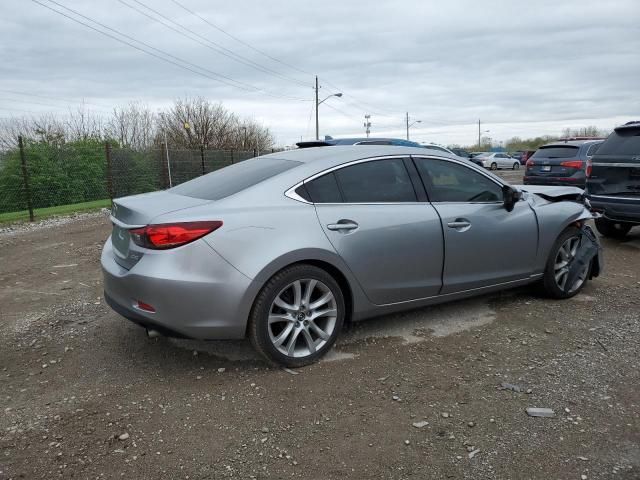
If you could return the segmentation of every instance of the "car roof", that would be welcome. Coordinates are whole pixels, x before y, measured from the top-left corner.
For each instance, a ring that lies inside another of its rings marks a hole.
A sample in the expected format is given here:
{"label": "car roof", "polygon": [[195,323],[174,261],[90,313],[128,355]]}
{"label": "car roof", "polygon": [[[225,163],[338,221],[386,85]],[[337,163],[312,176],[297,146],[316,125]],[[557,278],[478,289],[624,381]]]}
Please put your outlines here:
{"label": "car roof", "polygon": [[295,161],[303,163],[324,164],[316,166],[333,166],[355,160],[381,156],[415,155],[439,157],[453,159],[458,159],[459,157],[445,152],[421,147],[412,147],[389,145],[346,145],[348,146],[317,147],[304,148],[278,152],[261,157]]}
{"label": "car roof", "polygon": [[600,143],[604,142],[604,139],[592,139],[588,140],[577,140],[557,141],[546,144],[541,146],[540,148],[553,147],[572,146],[579,147],[588,144],[596,143]]}

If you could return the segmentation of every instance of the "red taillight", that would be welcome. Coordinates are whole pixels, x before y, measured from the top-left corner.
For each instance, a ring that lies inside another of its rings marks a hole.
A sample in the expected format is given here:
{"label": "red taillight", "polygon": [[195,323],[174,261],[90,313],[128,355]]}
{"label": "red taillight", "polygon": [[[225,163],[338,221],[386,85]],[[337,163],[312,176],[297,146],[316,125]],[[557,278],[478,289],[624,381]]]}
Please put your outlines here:
{"label": "red taillight", "polygon": [[585,173],[586,177],[590,177],[592,170],[592,163],[591,159],[588,159],[586,165]]}
{"label": "red taillight", "polygon": [[151,249],[167,249],[174,248],[189,243],[210,233],[221,227],[223,223],[222,221],[199,221],[197,222],[188,222],[165,224],[149,225],[145,227],[130,230],[131,237],[136,244],[143,247]]}
{"label": "red taillight", "polygon": [[569,160],[567,161],[563,161],[561,162],[561,166],[578,169],[581,169],[583,166],[583,161],[581,160]]}
{"label": "red taillight", "polygon": [[531,168],[534,164],[533,160],[530,159],[526,161],[526,167]]}

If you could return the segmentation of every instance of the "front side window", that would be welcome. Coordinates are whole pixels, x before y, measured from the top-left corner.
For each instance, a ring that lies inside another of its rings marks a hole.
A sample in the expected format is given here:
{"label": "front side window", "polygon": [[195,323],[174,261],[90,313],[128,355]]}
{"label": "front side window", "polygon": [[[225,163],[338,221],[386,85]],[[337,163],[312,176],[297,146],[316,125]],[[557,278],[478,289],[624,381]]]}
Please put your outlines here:
{"label": "front side window", "polygon": [[416,165],[429,194],[430,202],[502,202],[502,187],[475,170],[456,163],[441,160],[417,158]]}

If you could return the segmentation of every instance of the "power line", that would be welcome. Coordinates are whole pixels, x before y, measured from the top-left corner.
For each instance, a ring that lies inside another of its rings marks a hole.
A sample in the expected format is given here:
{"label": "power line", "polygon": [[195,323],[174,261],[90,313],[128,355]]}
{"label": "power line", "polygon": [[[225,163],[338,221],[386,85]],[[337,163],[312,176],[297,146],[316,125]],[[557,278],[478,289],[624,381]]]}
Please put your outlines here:
{"label": "power line", "polygon": [[[60,109],[65,108],[71,108],[67,105],[63,106],[49,103],[45,103],[37,101],[29,100],[18,99],[6,98],[0,98],[0,101],[6,101],[18,103],[27,103],[37,105],[53,107]],[[93,110],[98,111],[104,113],[110,113],[103,110],[95,109]]]}
{"label": "power line", "polygon": [[[261,65],[226,48],[171,19],[144,3],[138,0],[132,0],[155,14],[159,17],[189,33],[197,38],[195,38],[175,28],[161,20],[152,16],[123,0],[117,0],[121,3],[155,22],[159,23],[175,32],[212,50],[226,57],[257,70],[297,84],[303,86],[307,87],[307,84],[294,78],[283,75],[276,71]],[[197,39],[202,39],[203,41]]]}
{"label": "power line", "polygon": [[51,100],[63,102],[76,104],[81,103],[85,105],[92,105],[100,107],[106,107],[108,105],[89,102],[87,102],[83,99],[79,102],[76,100],[66,99],[61,97],[57,97],[49,96],[27,92],[11,90],[4,89],[0,89],[0,92],[31,97],[39,98],[47,100]]}
{"label": "power line", "polygon": [[[224,75],[199,66],[168,53],[154,47],[79,13],[52,0],[47,0],[58,6],[121,36],[129,39],[159,53],[157,54],[114,35],[99,29],[52,7],[45,4],[38,0],[31,0],[35,3],[105,36],[124,44],[139,51],[165,62],[209,79],[217,81],[226,85],[253,93],[259,93],[276,98],[281,98],[290,100],[305,101],[309,100],[290,97],[269,93],[259,88],[233,79]],[[170,57],[166,58],[160,55]],[[202,72],[209,72],[209,74]]]}
{"label": "power line", "polygon": [[254,51],[272,60],[297,71],[304,74],[313,75],[313,74],[272,56],[237,37],[228,32],[217,25],[214,24],[196,12],[190,9],[176,0],[171,1],[189,13],[195,16],[213,28]]}
{"label": "power line", "polygon": [[341,114],[347,118],[348,118],[355,121],[360,122],[360,119],[356,119],[356,118],[333,106],[327,103],[324,104],[324,105],[329,108]]}

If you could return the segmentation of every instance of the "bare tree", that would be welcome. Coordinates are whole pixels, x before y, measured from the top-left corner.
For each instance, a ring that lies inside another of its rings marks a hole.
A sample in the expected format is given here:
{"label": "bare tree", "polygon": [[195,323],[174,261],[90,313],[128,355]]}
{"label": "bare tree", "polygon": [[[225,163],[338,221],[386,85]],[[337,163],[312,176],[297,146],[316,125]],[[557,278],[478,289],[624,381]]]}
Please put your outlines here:
{"label": "bare tree", "polygon": [[4,119],[0,122],[0,150],[5,150],[16,148],[18,144],[18,137],[21,136],[27,140],[31,140],[53,145],[60,145],[64,143],[66,139],[65,124],[52,114],[48,113],[37,117],[12,117]]}
{"label": "bare tree", "polygon": [[83,104],[75,110],[70,110],[68,116],[65,121],[66,138],[68,141],[85,140],[93,139],[94,140],[100,140],[104,138],[104,131],[103,120],[100,116],[95,114]]}
{"label": "bare tree", "polygon": [[565,128],[562,133],[562,137],[577,137],[581,136],[586,137],[606,137],[608,133],[607,131],[599,129],[598,127],[592,125],[592,126],[581,127],[577,128]]}
{"label": "bare tree", "polygon": [[160,113],[158,119],[159,137],[157,141],[162,142],[165,134],[169,144],[185,148],[199,148],[201,145],[209,149],[267,149],[273,145],[273,138],[269,130],[252,121],[239,119],[236,115],[230,112],[219,103],[213,103],[201,97],[177,100],[169,110]]}
{"label": "bare tree", "polygon": [[131,102],[126,107],[114,108],[113,114],[108,123],[106,129],[107,136],[118,141],[120,146],[129,148],[140,151],[148,149],[154,144],[156,117],[145,105],[135,102]]}

